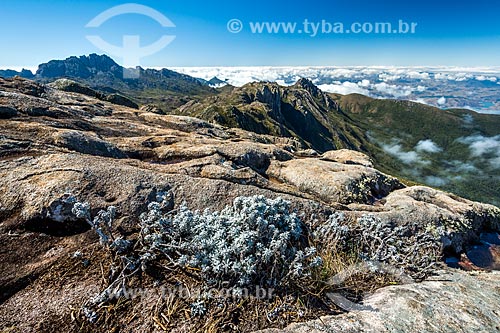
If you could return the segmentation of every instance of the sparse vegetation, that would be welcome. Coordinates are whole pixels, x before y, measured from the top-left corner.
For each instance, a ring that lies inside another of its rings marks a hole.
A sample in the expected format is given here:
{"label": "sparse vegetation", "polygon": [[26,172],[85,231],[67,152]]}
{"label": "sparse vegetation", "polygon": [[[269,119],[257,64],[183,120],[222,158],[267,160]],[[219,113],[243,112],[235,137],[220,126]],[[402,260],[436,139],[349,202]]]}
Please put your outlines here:
{"label": "sparse vegetation", "polygon": [[[290,322],[314,318],[322,314],[335,313],[341,310],[328,297],[327,291],[338,290],[354,302],[362,299],[363,292],[400,281],[396,273],[384,271],[357,271],[337,285],[331,285],[331,278],[360,262],[382,262],[393,265],[417,278],[430,274],[440,243],[424,231],[408,235],[409,230],[379,220],[370,215],[361,217],[356,223],[346,220],[343,214],[335,213],[323,224],[308,227],[290,208],[290,203],[280,198],[268,199],[261,196],[236,198],[234,203],[219,212],[207,210],[203,212],[191,211],[184,205],[172,211],[169,202],[170,194],[159,192],[156,201],[149,204],[147,211],[140,216],[140,233],[130,241],[113,235],[113,225],[116,211],[113,206],[91,218],[89,205],[70,197],[65,201],[73,205],[73,213],[90,224],[113,259],[107,288],[83,304],[81,312],[84,325],[99,325],[104,319],[99,314],[102,308],[127,301],[131,294],[130,287],[140,290],[148,286],[154,288],[168,288],[169,293],[161,296],[152,322],[168,331],[176,325],[172,318],[187,313],[192,330],[214,331],[219,330],[235,330],[241,325],[255,329],[273,326],[282,327]],[[179,290],[187,290],[187,297],[180,297]],[[253,318],[251,323],[242,321],[244,317]]]}
{"label": "sparse vegetation", "polygon": [[166,205],[164,201],[151,203],[147,212],[141,216],[141,236],[142,250],[148,258],[163,256],[170,258],[177,266],[199,268],[206,283],[226,281],[230,287],[246,287],[258,285],[262,287],[282,287],[297,279],[307,276],[310,268],[321,265],[321,259],[315,255],[317,249],[306,246],[303,223],[294,213],[290,212],[290,204],[282,199],[270,200],[260,196],[246,198],[242,197],[235,199],[234,203],[220,212],[205,211],[201,213],[189,210],[185,205],[181,206],[174,216],[164,215],[160,208]]}

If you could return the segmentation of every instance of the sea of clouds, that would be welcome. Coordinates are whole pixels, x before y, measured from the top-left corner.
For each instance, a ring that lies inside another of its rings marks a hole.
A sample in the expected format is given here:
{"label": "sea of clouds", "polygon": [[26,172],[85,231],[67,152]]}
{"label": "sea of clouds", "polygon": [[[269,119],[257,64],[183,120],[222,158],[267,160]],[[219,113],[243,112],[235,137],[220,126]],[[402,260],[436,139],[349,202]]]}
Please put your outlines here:
{"label": "sea of clouds", "polygon": [[469,68],[447,67],[179,67],[170,69],[206,80],[216,77],[234,86],[241,86],[250,82],[259,81],[271,81],[285,86],[293,84],[301,78],[308,78],[324,91],[332,93],[347,94],[356,93],[378,98],[406,99],[443,108],[466,108],[485,113],[500,113],[500,68]]}

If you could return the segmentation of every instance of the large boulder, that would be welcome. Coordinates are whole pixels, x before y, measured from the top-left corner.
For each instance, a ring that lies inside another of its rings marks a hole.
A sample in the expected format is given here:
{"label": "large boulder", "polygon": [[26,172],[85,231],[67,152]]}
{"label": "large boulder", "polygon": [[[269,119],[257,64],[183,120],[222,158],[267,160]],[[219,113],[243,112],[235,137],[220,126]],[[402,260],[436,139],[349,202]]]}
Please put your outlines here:
{"label": "large boulder", "polygon": [[77,131],[61,131],[55,133],[53,136],[55,145],[69,149],[69,150],[91,155],[118,158],[123,158],[127,156],[112,144],[101,139],[97,136]]}
{"label": "large boulder", "polygon": [[316,158],[307,158],[303,159],[296,159],[283,162],[273,161],[267,171],[268,175],[278,180],[295,187],[302,192],[308,193],[327,203],[340,203],[344,204],[357,203],[371,204],[376,201],[386,196],[391,192],[397,189],[405,187],[397,179],[381,173],[374,169],[358,165],[343,164],[335,162],[323,161]]}
{"label": "large boulder", "polygon": [[369,157],[364,154],[359,152],[346,149],[339,149],[341,150],[326,151],[321,157],[323,160],[341,163],[348,164],[356,164],[361,165],[367,167],[373,168],[373,163]]}
{"label": "large boulder", "polygon": [[82,84],[72,80],[63,78],[64,79],[59,79],[49,84],[49,86],[62,91],[71,92],[81,94],[100,99],[104,98],[104,95]]}

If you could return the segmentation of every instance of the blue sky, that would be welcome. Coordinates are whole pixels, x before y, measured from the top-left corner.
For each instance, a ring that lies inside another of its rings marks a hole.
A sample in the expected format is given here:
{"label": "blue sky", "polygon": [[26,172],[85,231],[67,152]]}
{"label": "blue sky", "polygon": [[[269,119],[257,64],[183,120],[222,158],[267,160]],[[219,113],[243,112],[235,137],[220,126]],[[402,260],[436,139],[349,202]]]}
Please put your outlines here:
{"label": "blue sky", "polygon": [[[500,66],[500,26],[497,22],[500,11],[500,3],[486,0],[464,1],[457,0],[383,1],[378,0],[288,1],[254,0],[249,2],[232,0],[213,1],[173,0],[154,1],[150,0],[130,1],[154,8],[165,15],[175,24],[176,28],[163,28],[155,21],[145,16],[130,14],[113,18],[98,28],[84,28],[89,21],[104,10],[129,1],[94,0],[80,1],[56,0],[49,1],[21,0],[3,0],[0,4],[0,67],[33,67],[48,60],[92,53],[104,53],[88,41],[85,35],[99,35],[110,44],[121,45],[123,35],[141,35],[141,45],[149,45],[165,34],[176,35],[175,41],[158,53],[141,59],[140,65],[147,67],[192,66],[296,66],[308,65],[329,66],[372,65],[421,66]],[[415,35],[319,35],[314,38],[303,34],[251,34],[248,22],[303,22],[304,20],[317,21],[342,22],[349,26],[352,22],[396,22],[400,19],[418,23]],[[235,18],[242,20],[244,27],[242,33],[234,34],[227,31],[227,21]]]}

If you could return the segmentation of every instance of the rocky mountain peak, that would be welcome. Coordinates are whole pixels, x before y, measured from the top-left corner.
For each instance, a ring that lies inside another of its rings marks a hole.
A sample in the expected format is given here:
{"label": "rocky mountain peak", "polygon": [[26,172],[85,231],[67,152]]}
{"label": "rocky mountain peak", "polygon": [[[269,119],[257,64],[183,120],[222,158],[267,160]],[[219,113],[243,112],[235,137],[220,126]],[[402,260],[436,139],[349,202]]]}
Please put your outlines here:
{"label": "rocky mountain peak", "polygon": [[265,84],[258,89],[255,95],[254,100],[268,105],[274,114],[281,114],[281,95],[280,90],[278,85],[274,84]]}
{"label": "rocky mountain peak", "polygon": [[46,78],[69,77],[74,77],[86,79],[100,72],[110,72],[116,74],[122,73],[123,68],[107,55],[89,54],[91,55],[78,57],[74,56],[61,60],[53,60],[40,65],[36,73],[38,77]]}
{"label": "rocky mountain peak", "polygon": [[301,78],[295,83],[294,87],[306,90],[311,93],[311,95],[315,97],[319,96],[323,93],[322,92],[310,79],[305,78]]}
{"label": "rocky mountain peak", "polygon": [[309,79],[305,78],[300,78],[293,87],[305,90],[309,92],[314,99],[319,99],[324,106],[328,109],[332,109],[339,110],[339,106],[331,97],[326,94],[320,89]]}
{"label": "rocky mountain peak", "polygon": [[208,79],[208,83],[212,86],[218,87],[223,86],[228,84],[227,82],[220,79],[216,76],[215,76],[209,80]]}
{"label": "rocky mountain peak", "polygon": [[24,68],[20,71],[12,70],[9,69],[5,70],[0,70],[0,77],[7,78],[11,78],[17,76],[21,77],[22,78],[32,79],[34,78],[34,74],[29,70]]}

